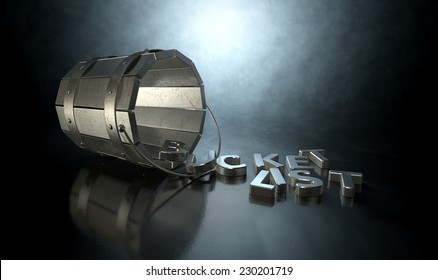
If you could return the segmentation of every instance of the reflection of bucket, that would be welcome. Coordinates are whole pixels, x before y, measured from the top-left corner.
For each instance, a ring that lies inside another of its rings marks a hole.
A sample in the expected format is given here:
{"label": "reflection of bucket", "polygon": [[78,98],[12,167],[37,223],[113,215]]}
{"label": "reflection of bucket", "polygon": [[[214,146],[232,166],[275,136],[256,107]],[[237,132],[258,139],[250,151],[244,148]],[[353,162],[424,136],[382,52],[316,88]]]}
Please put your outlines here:
{"label": "reflection of bucket", "polygon": [[118,160],[113,160],[106,163],[98,161],[89,169],[84,168],[79,172],[70,192],[70,214],[77,227],[96,242],[104,244],[108,248],[118,251],[123,254],[127,251],[132,258],[176,258],[181,255],[193,240],[198,232],[202,220],[205,203],[205,192],[193,191],[189,189],[183,191],[181,190],[193,181],[187,178],[177,178],[155,169],[148,169]]}
{"label": "reflection of bucket", "polygon": [[[78,146],[97,153],[110,155],[142,165],[151,166],[150,162],[143,158],[131,144],[125,134],[120,132],[125,131],[133,143],[138,143],[154,158],[158,158],[160,149],[166,140],[184,142],[189,153],[193,152],[200,138],[204,124],[206,110],[203,83],[193,62],[176,50],[160,51],[145,51],[127,56],[103,57],[77,63],[61,80],[56,102],[56,109],[62,130]],[[168,168],[173,168],[168,161],[154,160],[155,163]]]}

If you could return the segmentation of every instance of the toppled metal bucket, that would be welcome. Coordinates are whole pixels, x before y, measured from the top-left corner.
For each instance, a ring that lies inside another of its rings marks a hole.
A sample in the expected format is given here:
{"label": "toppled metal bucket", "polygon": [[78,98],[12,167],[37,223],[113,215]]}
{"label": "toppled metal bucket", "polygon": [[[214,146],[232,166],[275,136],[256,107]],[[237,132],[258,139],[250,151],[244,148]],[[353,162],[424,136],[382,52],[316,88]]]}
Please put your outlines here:
{"label": "toppled metal bucket", "polygon": [[[203,129],[207,108],[204,93],[203,83],[192,61],[176,50],[161,51],[157,50],[147,50],[126,56],[101,57],[77,63],[61,80],[56,101],[56,109],[62,130],[76,145],[93,152],[112,156],[144,166],[159,166],[170,169],[174,168],[194,150],[201,136]],[[141,151],[145,151],[146,158]]]}

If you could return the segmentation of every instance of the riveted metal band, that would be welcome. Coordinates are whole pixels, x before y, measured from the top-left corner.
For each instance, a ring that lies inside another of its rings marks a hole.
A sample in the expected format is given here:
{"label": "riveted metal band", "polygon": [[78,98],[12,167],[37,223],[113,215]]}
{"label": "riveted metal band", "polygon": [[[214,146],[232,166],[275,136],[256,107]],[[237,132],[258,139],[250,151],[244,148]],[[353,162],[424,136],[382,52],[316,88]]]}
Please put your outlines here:
{"label": "riveted metal band", "polygon": [[107,88],[105,96],[104,107],[104,111],[106,127],[109,137],[112,143],[116,149],[120,151],[119,157],[125,158],[128,157],[135,161],[136,157],[130,149],[125,149],[121,139],[120,134],[124,129],[123,125],[119,127],[119,124],[117,123],[116,110],[116,106],[118,98],[121,93],[122,89],[120,82],[123,76],[131,63],[144,53],[143,50],[142,52],[138,52],[131,55],[122,60],[110,78]]}
{"label": "riveted metal band", "polygon": [[98,59],[96,58],[83,63],[77,65],[70,78],[68,83],[67,90],[64,95],[64,111],[65,119],[73,140],[84,149],[85,145],[78,128],[75,117],[74,108],[74,102],[77,95],[79,82],[80,79],[89,68],[95,64]]}

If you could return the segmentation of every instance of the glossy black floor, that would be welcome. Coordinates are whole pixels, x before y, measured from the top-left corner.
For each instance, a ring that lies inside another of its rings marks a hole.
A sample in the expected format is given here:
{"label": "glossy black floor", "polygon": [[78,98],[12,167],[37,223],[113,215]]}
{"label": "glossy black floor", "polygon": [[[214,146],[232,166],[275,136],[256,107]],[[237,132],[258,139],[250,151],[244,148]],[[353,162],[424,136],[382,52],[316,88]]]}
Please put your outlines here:
{"label": "glossy black floor", "polygon": [[[308,96],[295,92],[288,80],[287,66],[281,65],[273,81],[256,100],[250,98],[258,84],[238,84],[239,73],[226,73],[222,91],[220,81],[209,89],[206,82],[206,98],[218,119],[222,134],[222,154],[238,154],[248,166],[247,178],[231,181],[215,175],[209,181],[191,182],[169,178],[159,171],[139,168],[125,163],[97,156],[76,147],[60,131],[53,105],[59,81],[68,69],[82,57],[86,48],[92,53],[102,51],[93,49],[93,39],[72,35],[83,40],[70,46],[63,35],[61,44],[60,32],[71,31],[80,20],[69,13],[67,2],[26,6],[26,2],[7,3],[7,35],[10,39],[8,62],[21,66],[22,72],[9,75],[7,81],[17,84],[17,90],[7,100],[18,112],[27,116],[28,124],[13,116],[6,118],[13,123],[9,136],[5,160],[10,163],[3,174],[13,183],[4,183],[2,197],[2,259],[114,259],[137,258],[162,259],[436,259],[436,232],[433,228],[433,182],[422,178],[434,178],[421,154],[428,149],[427,132],[417,131],[416,122],[432,122],[426,99],[427,93],[437,91],[433,84],[431,31],[436,25],[429,11],[436,7],[428,2],[392,1],[381,5],[387,10],[412,12],[410,22],[391,13],[383,24],[384,33],[392,34],[379,44],[367,64],[348,70],[364,78],[327,83],[309,80],[309,87],[317,92]],[[325,148],[333,169],[356,171],[364,173],[363,192],[351,201],[340,199],[338,188],[325,186],[323,195],[319,201],[301,201],[291,193],[274,201],[257,200],[249,196],[249,185],[254,176],[251,159],[253,153],[278,153],[283,163],[285,156],[305,148]],[[215,147],[216,137],[208,122],[200,147]],[[325,64],[321,65],[326,72],[337,71],[344,65]],[[79,199],[85,185],[91,189],[86,199]],[[364,36],[351,33],[346,37]]]}
{"label": "glossy black floor", "polygon": [[[433,257],[433,233],[426,218],[433,208],[424,203],[427,199],[407,181],[405,163],[411,159],[401,152],[396,140],[380,133],[376,135],[366,132],[353,134],[337,131],[324,132],[325,128],[317,132],[312,128],[297,128],[297,132],[288,134],[279,127],[272,127],[272,131],[279,130],[269,136],[257,137],[245,132],[234,135],[226,132],[234,126],[227,124],[223,134],[223,154],[239,154],[248,166],[248,177],[229,181],[219,176],[213,177],[208,181],[189,182],[167,178],[162,172],[141,168],[115,160],[93,156],[79,150],[57,131],[51,136],[61,144],[47,143],[48,148],[59,150],[61,156],[34,154],[24,170],[14,186],[8,186],[5,216],[8,225],[6,249],[2,254],[7,258],[75,258],[122,259],[127,258],[266,259],[412,259]],[[337,188],[325,188],[320,201],[300,201],[291,193],[274,201],[258,200],[249,196],[249,183],[254,178],[251,157],[255,152],[280,154],[280,160],[284,162],[284,155],[295,154],[302,147],[325,148],[334,169],[357,171],[363,172],[365,180],[362,192],[353,201],[342,201]],[[79,200],[80,192],[87,187],[92,189],[83,202]],[[132,200],[127,213],[122,206],[125,199]],[[209,143],[214,148],[214,140]]]}

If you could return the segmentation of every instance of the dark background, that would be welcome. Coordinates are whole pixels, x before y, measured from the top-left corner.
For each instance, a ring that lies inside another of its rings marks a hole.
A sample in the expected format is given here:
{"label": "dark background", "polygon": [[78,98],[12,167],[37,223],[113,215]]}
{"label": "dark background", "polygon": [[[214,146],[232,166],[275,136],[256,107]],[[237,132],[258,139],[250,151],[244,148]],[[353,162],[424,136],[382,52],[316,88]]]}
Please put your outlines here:
{"label": "dark background", "polygon": [[[205,83],[207,102],[216,114],[222,130],[224,153],[242,153],[239,147],[246,146],[249,152],[273,153],[278,150],[293,153],[299,148],[314,147],[327,149],[331,154],[330,159],[339,163],[339,167],[364,172],[373,193],[385,193],[397,206],[385,208],[385,201],[380,200],[377,214],[390,223],[397,223],[413,244],[402,254],[383,253],[374,255],[352,255],[353,258],[436,258],[434,232],[431,227],[435,220],[430,202],[435,184],[421,177],[432,179],[428,163],[423,160],[433,147],[429,146],[430,132],[419,128],[419,123],[434,128],[434,111],[427,102],[436,91],[436,45],[431,41],[436,34],[436,5],[431,1],[339,1],[135,1],[51,1],[7,1],[2,21],[5,32],[4,42],[7,76],[2,78],[12,91],[4,92],[6,110],[15,110],[21,118],[11,115],[3,119],[12,123],[4,123],[8,165],[4,177],[14,176],[14,184],[4,184],[2,199],[3,232],[2,259],[21,259],[94,258],[86,253],[71,255],[71,248],[79,237],[68,217],[68,188],[81,165],[92,155],[77,148],[64,136],[59,128],[54,106],[59,82],[65,73],[77,62],[98,56],[129,54],[144,48],[177,49],[194,61]],[[367,197],[370,205],[379,197]],[[7,70],[12,64],[18,71]],[[307,258],[321,258],[319,254]]]}

